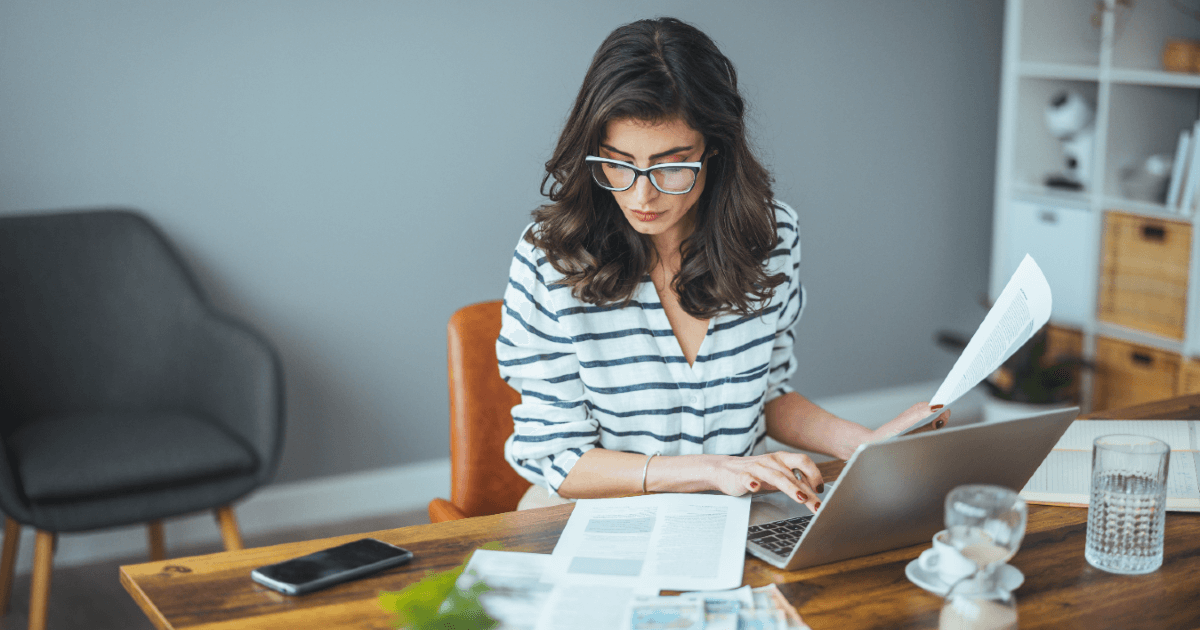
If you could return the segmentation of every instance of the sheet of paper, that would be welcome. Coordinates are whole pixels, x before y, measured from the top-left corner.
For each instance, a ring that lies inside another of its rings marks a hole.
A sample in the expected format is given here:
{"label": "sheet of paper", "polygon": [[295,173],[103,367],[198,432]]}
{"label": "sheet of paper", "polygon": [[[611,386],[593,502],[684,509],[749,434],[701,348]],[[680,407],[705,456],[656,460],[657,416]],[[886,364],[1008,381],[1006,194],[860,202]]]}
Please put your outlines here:
{"label": "sheet of paper", "polygon": [[[1070,495],[1065,501],[1087,504],[1090,498],[1091,464],[1092,452],[1078,451],[1052,451],[1023,489],[1021,494],[1038,495]],[[1168,466],[1167,489],[1168,498],[1200,498],[1200,487],[1197,483],[1195,453],[1185,451],[1173,452]],[[1054,500],[1047,497],[1040,500]]]}
{"label": "sheet of paper", "polygon": [[1027,254],[990,310],[932,399],[930,405],[949,405],[975,386],[997,369],[1048,321],[1052,304],[1050,288],[1042,272],[1031,256]]}
{"label": "sheet of paper", "polygon": [[607,586],[583,583],[561,583],[555,585],[548,597],[535,625],[536,630],[611,630],[627,627],[629,607],[636,591],[628,586]]}
{"label": "sheet of paper", "polygon": [[490,587],[525,588],[535,587],[541,580],[542,575],[550,557],[548,554],[541,554],[495,550],[476,549],[464,570],[464,575],[474,575],[488,583]]}
{"label": "sheet of paper", "polygon": [[1171,461],[1168,465],[1167,498],[1192,499],[1200,502],[1200,485],[1197,478],[1197,454],[1193,452],[1181,451],[1172,451],[1170,455]]}
{"label": "sheet of paper", "polygon": [[[676,596],[665,597],[653,596],[635,599],[630,606],[628,630],[711,630],[707,621],[704,600],[688,599]],[[737,605],[734,601],[733,625],[732,630],[737,630]]]}
{"label": "sheet of paper", "polygon": [[1080,420],[1072,423],[1054,447],[1055,450],[1079,450],[1091,453],[1095,439],[1104,435],[1123,434],[1146,435],[1164,441],[1172,451],[1193,450],[1190,425],[1196,422],[1165,420],[1160,421],[1142,420]]}
{"label": "sheet of paper", "polygon": [[492,590],[480,594],[480,604],[489,616],[499,622],[507,630],[533,630],[546,602],[553,585],[540,581],[550,556],[541,554],[478,549],[473,554],[459,581],[460,588],[464,588],[475,580],[483,580]]}
{"label": "sheet of paper", "polygon": [[742,611],[754,608],[754,597],[749,585],[737,589],[721,591],[708,591],[683,593],[681,597],[703,602],[705,611],[705,630],[739,630],[739,616]]}
{"label": "sheet of paper", "polygon": [[1087,503],[1090,490],[1091,452],[1075,451],[1066,451],[1053,450],[1046,458],[1022,490],[1022,495],[1028,498],[1032,495],[1070,495],[1058,499],[1065,502]]}
{"label": "sheet of paper", "polygon": [[713,598],[700,600],[704,608],[705,616],[704,630],[739,630],[739,617],[742,605],[737,600]]}
{"label": "sheet of paper", "polygon": [[716,591],[697,591],[682,593],[681,597],[700,599],[717,599],[737,601],[745,607],[752,608],[754,604],[753,594],[750,585],[746,585],[736,589]]}
{"label": "sheet of paper", "polygon": [[[656,630],[663,628],[682,630],[702,628],[708,630],[811,630],[774,583],[753,589],[748,586],[731,590],[709,590],[705,592],[686,593],[676,596],[640,596],[631,601],[628,630]],[[696,625],[697,608],[691,608],[683,604],[684,600],[703,606],[704,625]]]}
{"label": "sheet of paper", "polygon": [[572,583],[633,587],[643,590],[716,590],[734,588],[741,584],[751,498],[709,494],[655,494],[615,499],[579,500],[553,552],[543,580],[557,584]]}

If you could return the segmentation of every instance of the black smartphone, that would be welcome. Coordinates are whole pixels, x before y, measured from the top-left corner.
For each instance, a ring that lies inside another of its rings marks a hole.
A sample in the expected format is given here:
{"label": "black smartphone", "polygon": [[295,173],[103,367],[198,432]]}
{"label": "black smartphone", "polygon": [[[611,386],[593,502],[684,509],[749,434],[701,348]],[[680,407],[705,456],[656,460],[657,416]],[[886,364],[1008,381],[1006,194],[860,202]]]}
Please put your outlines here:
{"label": "black smartphone", "polygon": [[279,563],[254,569],[251,573],[252,580],[269,588],[288,595],[300,595],[407,563],[414,557],[408,550],[371,538],[365,538]]}

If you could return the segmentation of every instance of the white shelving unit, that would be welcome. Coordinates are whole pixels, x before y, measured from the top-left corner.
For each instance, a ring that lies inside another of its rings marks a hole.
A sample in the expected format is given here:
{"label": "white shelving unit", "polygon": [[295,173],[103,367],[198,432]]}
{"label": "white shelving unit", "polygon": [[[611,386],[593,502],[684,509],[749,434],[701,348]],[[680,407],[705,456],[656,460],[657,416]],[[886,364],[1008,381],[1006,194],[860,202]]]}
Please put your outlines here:
{"label": "white shelving unit", "polygon": [[[1175,214],[1162,204],[1128,198],[1120,188],[1120,170],[1159,152],[1173,156],[1180,130],[1190,127],[1200,114],[1200,75],[1161,71],[1162,50],[1168,38],[1200,39],[1200,20],[1182,11],[1191,4],[1157,0],[1007,0],[1002,76],[990,296],[995,300],[1025,252],[1031,253],[1045,272],[1056,298],[1050,324],[1082,332],[1084,356],[1094,358],[1097,335],[1180,354],[1183,359],[1200,357],[1200,232],[1193,229],[1189,275],[1186,335],[1176,339],[1099,321],[1097,312],[1104,214],[1113,211],[1197,224],[1196,216]],[[1069,88],[1088,97],[1096,109],[1096,129],[1090,188],[1083,191],[1067,191],[1046,187],[1045,176],[1064,170],[1061,144],[1046,128],[1043,111],[1053,95]],[[1086,405],[1091,399],[1093,380],[1085,375],[1081,394]]]}

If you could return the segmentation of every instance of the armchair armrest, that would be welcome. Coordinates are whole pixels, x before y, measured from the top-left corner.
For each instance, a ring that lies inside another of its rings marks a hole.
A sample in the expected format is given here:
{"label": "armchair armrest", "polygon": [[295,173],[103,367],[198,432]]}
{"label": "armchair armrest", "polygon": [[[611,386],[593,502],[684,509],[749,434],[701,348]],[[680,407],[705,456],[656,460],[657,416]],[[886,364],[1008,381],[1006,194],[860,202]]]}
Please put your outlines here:
{"label": "armchair armrest", "polygon": [[217,421],[252,447],[259,457],[262,465],[257,476],[264,482],[273,475],[281,454],[284,429],[284,386],[282,366],[275,350],[265,338],[244,324],[211,310],[197,325],[186,345],[187,366],[184,370],[186,381],[184,396],[189,406]]}
{"label": "armchair armrest", "polygon": [[448,501],[438,498],[434,498],[430,503],[428,507],[428,511],[431,523],[437,523],[468,518],[458,507]]}

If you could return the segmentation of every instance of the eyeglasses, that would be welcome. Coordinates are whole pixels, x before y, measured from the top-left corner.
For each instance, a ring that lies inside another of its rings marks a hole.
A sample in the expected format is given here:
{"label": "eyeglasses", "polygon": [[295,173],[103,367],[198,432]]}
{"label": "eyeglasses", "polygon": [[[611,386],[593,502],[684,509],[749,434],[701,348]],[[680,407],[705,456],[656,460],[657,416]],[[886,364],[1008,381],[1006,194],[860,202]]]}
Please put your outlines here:
{"label": "eyeglasses", "polygon": [[690,192],[694,186],[703,162],[689,162],[657,164],[646,169],[640,169],[626,162],[593,156],[586,156],[585,160],[597,184],[607,190],[617,192],[628,190],[635,184],[638,176],[647,176],[657,190],[666,194],[681,195]]}

